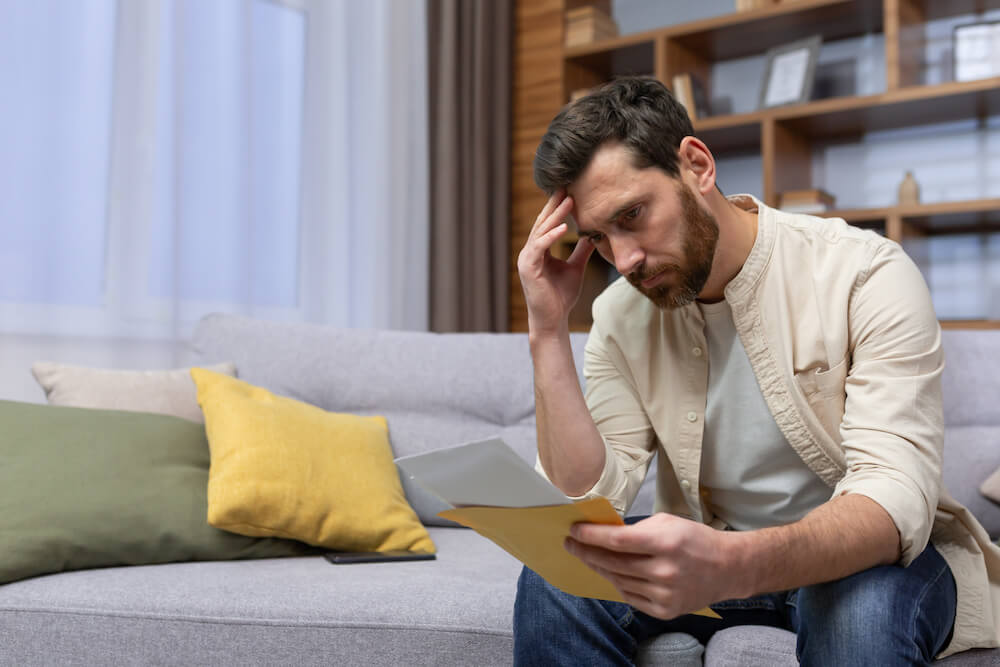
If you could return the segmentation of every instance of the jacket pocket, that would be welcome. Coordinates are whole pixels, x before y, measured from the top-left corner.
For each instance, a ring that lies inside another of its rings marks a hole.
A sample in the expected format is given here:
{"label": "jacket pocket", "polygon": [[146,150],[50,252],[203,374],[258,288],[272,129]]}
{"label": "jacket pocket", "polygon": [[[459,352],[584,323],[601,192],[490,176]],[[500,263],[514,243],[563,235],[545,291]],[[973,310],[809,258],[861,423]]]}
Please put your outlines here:
{"label": "jacket pocket", "polygon": [[839,428],[844,412],[846,395],[845,386],[849,365],[847,358],[827,369],[816,367],[797,373],[795,378],[810,407],[825,430],[836,442],[840,442]]}

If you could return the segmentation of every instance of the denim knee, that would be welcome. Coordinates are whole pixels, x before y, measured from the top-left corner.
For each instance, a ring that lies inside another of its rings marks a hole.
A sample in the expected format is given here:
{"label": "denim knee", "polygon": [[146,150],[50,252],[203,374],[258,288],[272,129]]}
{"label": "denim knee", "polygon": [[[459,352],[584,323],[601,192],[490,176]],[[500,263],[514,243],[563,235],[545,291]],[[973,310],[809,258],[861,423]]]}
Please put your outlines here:
{"label": "denim knee", "polygon": [[876,567],[836,581],[802,588],[794,598],[797,620],[797,654],[802,665],[899,665],[928,664],[947,644],[955,614],[955,584],[949,568],[933,547],[929,545],[927,550],[907,568],[894,565]]}
{"label": "denim knee", "polygon": [[630,664],[636,647],[635,641],[625,628],[631,619],[632,609],[626,604],[577,597],[558,590],[530,569],[524,567],[518,581],[513,620],[514,632],[514,665],[609,664]]}

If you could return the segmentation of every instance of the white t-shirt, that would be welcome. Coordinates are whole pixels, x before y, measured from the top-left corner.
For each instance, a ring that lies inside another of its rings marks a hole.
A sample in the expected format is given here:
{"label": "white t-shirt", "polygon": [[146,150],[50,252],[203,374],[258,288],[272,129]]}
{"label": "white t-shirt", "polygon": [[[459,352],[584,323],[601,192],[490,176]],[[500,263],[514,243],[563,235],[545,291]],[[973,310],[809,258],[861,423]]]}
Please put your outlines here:
{"label": "white t-shirt", "polygon": [[794,522],[831,497],[832,490],[808,467],[790,446],[776,424],[765,402],[745,351],[736,331],[729,304],[725,300],[712,304],[698,304],[704,317],[709,357],[709,380],[700,472],[701,489],[712,512],[736,530],[748,530]]}

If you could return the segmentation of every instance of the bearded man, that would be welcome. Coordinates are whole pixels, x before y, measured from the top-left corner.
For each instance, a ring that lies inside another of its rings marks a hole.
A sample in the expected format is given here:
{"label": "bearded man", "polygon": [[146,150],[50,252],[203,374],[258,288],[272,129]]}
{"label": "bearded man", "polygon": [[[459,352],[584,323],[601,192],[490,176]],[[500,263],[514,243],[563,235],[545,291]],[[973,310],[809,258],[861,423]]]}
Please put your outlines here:
{"label": "bearded man", "polygon": [[[538,470],[572,499],[604,496],[624,515],[658,452],[657,514],[622,527],[578,523],[565,547],[613,583],[627,603],[576,598],[555,589],[527,568],[520,577],[514,614],[515,665],[631,664],[638,643],[663,632],[684,631],[705,643],[717,630],[737,624],[769,624],[797,632],[797,656],[804,665],[910,665],[976,646],[996,646],[1000,573],[1000,553],[970,513],[950,497],[940,483],[943,431],[940,376],[943,365],[939,327],[922,274],[896,243],[838,220],[783,213],[745,194],[726,198],[716,185],[716,165],[710,149],[694,135],[687,114],[662,84],[649,78],[625,77],[575,102],[556,115],[536,150],[535,182],[550,195],[519,255],[518,268],[526,299],[537,402]],[[623,275],[596,299],[584,363],[586,394],[579,385],[570,346],[568,315],[579,296],[585,264],[595,249]],[[573,225],[581,238],[567,261],[556,259],[549,251]],[[709,605],[721,619],[690,613]]]}

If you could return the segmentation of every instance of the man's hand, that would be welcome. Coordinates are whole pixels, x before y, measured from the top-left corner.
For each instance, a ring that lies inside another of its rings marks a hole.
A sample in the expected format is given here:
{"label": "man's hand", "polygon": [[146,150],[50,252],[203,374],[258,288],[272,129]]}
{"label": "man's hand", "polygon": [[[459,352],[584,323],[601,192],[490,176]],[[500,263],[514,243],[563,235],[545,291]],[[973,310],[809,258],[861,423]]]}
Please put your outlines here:
{"label": "man's hand", "polygon": [[822,504],[801,519],[790,524],[748,531],[719,531],[699,523],[666,514],[658,514],[630,526],[613,526],[583,523],[574,525],[566,545],[568,550],[615,585],[628,603],[653,616],[670,619],[722,600],[746,598],[761,593],[783,591],[842,578],[875,566],[895,563],[900,559],[901,539],[890,514],[874,500],[859,494],[842,494]]}
{"label": "man's hand", "polygon": [[566,262],[555,258],[549,250],[568,229],[566,219],[573,206],[573,200],[561,190],[552,195],[538,216],[518,257],[518,270],[527,305],[530,332],[534,334],[558,333],[567,327],[569,313],[579,297],[585,266],[595,247],[586,239],[581,239]]}
{"label": "man's hand", "polygon": [[618,526],[583,523],[574,525],[565,547],[590,567],[612,582],[630,605],[654,617],[669,619],[703,608],[714,602],[749,595],[740,581],[739,569],[731,560],[725,533],[696,522],[663,513],[659,513],[632,525]]}

